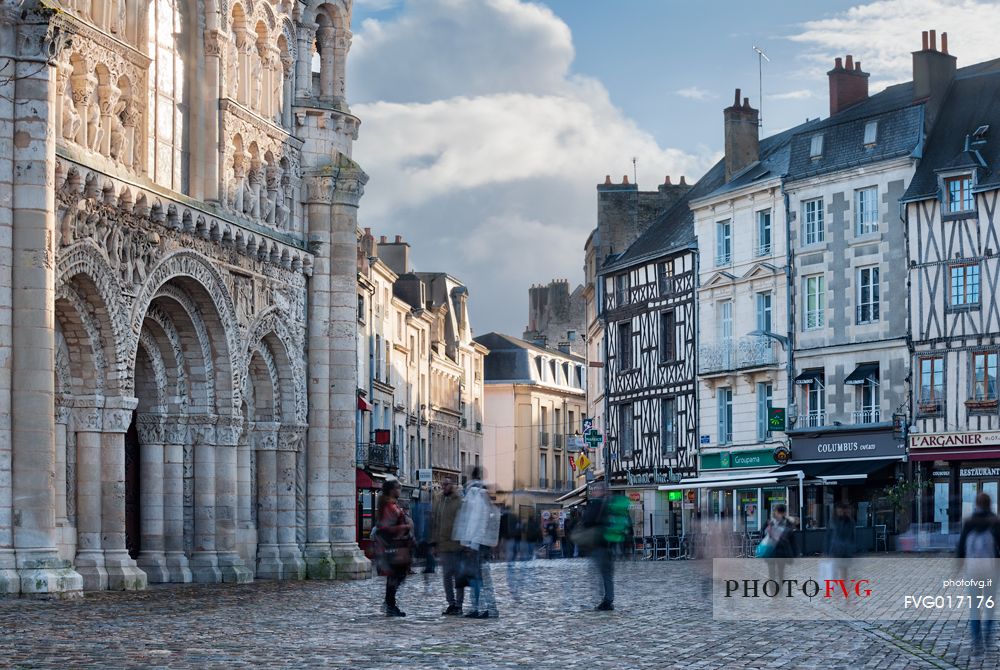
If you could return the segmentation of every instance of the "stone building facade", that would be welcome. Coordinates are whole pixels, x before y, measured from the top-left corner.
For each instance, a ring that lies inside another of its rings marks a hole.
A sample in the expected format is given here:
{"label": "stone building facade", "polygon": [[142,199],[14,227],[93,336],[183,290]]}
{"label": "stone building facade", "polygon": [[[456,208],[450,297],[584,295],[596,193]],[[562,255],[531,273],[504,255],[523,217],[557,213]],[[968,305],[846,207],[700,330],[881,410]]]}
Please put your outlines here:
{"label": "stone building facade", "polygon": [[355,577],[368,571],[354,535],[356,211],[367,177],[349,156],[359,126],[344,99],[344,66],[350,42],[351,2],[68,0],[45,2],[0,3],[0,287],[0,525],[0,592],[34,595],[76,594],[82,589],[140,589],[150,582],[243,582],[254,578]]}
{"label": "stone building facade", "polygon": [[568,279],[551,280],[548,285],[534,285],[529,288],[529,321],[522,338],[541,346],[555,347],[582,356],[586,354],[585,334],[586,330],[585,313],[586,315],[585,290],[582,284],[570,291]]}

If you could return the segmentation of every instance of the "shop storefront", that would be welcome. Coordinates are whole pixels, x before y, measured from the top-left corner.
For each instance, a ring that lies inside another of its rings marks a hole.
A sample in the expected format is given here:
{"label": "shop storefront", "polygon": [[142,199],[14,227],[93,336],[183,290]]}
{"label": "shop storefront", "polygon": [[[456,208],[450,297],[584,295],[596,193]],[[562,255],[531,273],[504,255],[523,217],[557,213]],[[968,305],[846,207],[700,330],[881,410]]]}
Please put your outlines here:
{"label": "shop storefront", "polygon": [[973,512],[976,495],[983,493],[989,494],[995,513],[1000,492],[1000,430],[958,433],[920,434],[910,436],[910,458],[915,464],[921,493],[916,513],[921,530],[937,535],[958,536],[962,520]]}
{"label": "shop storefront", "polygon": [[801,487],[789,487],[788,513],[800,518],[804,552],[811,553],[821,550],[827,528],[838,504],[846,504],[849,508],[856,527],[856,540],[861,550],[874,549],[876,530],[884,526],[886,536],[896,531],[899,509],[894,507],[886,490],[905,474],[906,444],[887,426],[879,429],[856,428],[811,429],[807,431],[788,431],[791,442],[789,462],[773,472],[781,479],[794,476],[800,479]]}

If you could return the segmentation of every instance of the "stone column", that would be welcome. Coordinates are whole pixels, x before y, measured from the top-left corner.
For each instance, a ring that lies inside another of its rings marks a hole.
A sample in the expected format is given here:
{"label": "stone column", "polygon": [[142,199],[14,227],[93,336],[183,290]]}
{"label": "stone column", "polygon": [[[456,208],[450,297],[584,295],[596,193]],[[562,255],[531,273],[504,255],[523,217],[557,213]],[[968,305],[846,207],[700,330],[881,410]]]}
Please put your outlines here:
{"label": "stone column", "polygon": [[349,29],[344,28],[339,31],[336,39],[334,55],[334,96],[335,100],[340,101],[346,100],[346,89],[345,85],[346,75],[346,64],[347,56],[352,40],[352,34]]}
{"label": "stone column", "polygon": [[164,421],[163,510],[163,517],[165,561],[171,583],[187,583],[192,581],[192,575],[184,549],[184,446],[187,442],[188,436],[186,417],[181,416],[167,416]]}
{"label": "stone column", "polygon": [[[218,116],[219,99],[222,94],[222,67],[221,63],[222,49],[227,41],[227,36],[218,30],[210,29],[204,32],[204,81],[209,83],[201,89],[205,94],[201,102],[201,109],[206,118],[215,120]],[[218,153],[208,151],[196,160],[192,160],[192,196],[199,199],[218,201],[222,199]],[[216,147],[220,145],[219,122],[195,124],[195,130],[198,140],[196,146],[207,147]]]}
{"label": "stone column", "polygon": [[[54,309],[56,226],[53,182],[56,119],[51,117],[56,105],[56,79],[54,60],[62,44],[58,32],[48,26],[48,11],[23,8],[18,28],[16,65],[5,79],[14,78],[13,144],[7,146],[14,160],[10,206],[12,214],[11,303],[15,318],[11,331],[12,355],[8,364],[17,383],[11,389],[9,411],[12,423],[12,495],[13,541],[22,594],[60,597],[81,594],[82,578],[57,556],[55,525],[55,498],[52,483],[55,462],[54,381],[55,324]],[[2,15],[4,24],[14,18],[11,8],[5,7]],[[7,41],[1,49],[12,48]]]}
{"label": "stone column", "polygon": [[239,553],[249,568],[256,564],[256,546],[258,541],[254,505],[254,494],[256,483],[253,472],[252,463],[254,456],[254,423],[245,421],[239,436],[239,443],[237,447],[237,469],[238,473],[237,488],[237,534],[236,541]]}
{"label": "stone column", "polygon": [[[317,249],[313,270],[308,286],[308,408],[309,426],[306,449],[307,469],[307,536],[305,555],[308,577],[312,579],[333,579],[336,575],[336,567],[331,554],[330,531],[329,441],[330,437],[330,350],[333,332],[330,321],[330,293],[332,268],[329,254],[330,244],[330,204],[332,196],[333,178],[328,176],[313,176],[306,179],[307,214],[310,245]],[[356,258],[352,258],[350,268],[355,268]]]}
{"label": "stone column", "polygon": [[336,31],[333,26],[318,28],[317,35],[321,61],[320,80],[320,98],[325,101],[332,101],[335,95],[335,78],[336,66],[335,62],[336,46]]}
{"label": "stone column", "polygon": [[136,561],[138,566],[146,573],[149,583],[164,583],[170,581],[170,574],[167,568],[165,548],[164,511],[164,487],[165,463],[164,456],[165,428],[163,414],[140,414],[137,419],[137,427],[140,443],[140,552]]}
{"label": "stone column", "polygon": [[55,428],[56,433],[54,481],[57,542],[57,547],[63,560],[72,560],[73,556],[67,554],[67,544],[75,544],[68,540],[76,539],[67,537],[69,522],[67,515],[67,434],[70,417],[70,409],[61,403],[56,408]]}
{"label": "stone column", "polygon": [[[0,413],[0,597],[20,593],[20,579],[17,573],[13,537],[13,508],[11,433],[11,416],[8,410]],[[5,12],[0,8],[0,72],[12,72],[16,66],[15,50],[17,42],[15,9],[8,5]],[[10,207],[0,207],[0,286],[12,286],[12,252],[11,248],[12,226],[12,212]],[[9,146],[13,136],[15,79],[0,77],[0,145]],[[0,360],[10,360],[12,353],[12,311],[9,301],[0,299]],[[0,202],[11,203],[14,170],[10,151],[0,151]],[[11,400],[11,371],[9,365],[0,366],[0,408],[9,408]]]}
{"label": "stone column", "polygon": [[302,555],[296,540],[296,464],[306,427],[290,426],[283,426],[279,432],[277,458],[277,536],[280,557],[284,570],[283,579],[305,579],[306,570]]}
{"label": "stone column", "polygon": [[194,544],[190,564],[193,581],[201,583],[216,583],[222,581],[222,573],[219,566],[215,540],[216,536],[215,512],[216,500],[216,457],[215,432],[217,417],[213,415],[188,416],[189,435],[193,449],[194,467]]}
{"label": "stone column", "polygon": [[312,97],[312,62],[313,46],[316,35],[315,28],[303,26],[299,29],[298,42],[298,59],[296,64],[295,89],[295,99]]}
{"label": "stone column", "polygon": [[253,580],[253,572],[247,568],[236,547],[237,489],[238,472],[237,463],[237,449],[243,422],[241,417],[229,416],[220,416],[216,429],[215,495],[215,536],[218,562],[224,582],[248,583]]}
{"label": "stone column", "polygon": [[100,139],[99,151],[104,156],[110,156],[111,129],[112,127],[111,118],[122,92],[115,84],[109,82],[108,84],[99,86],[99,94],[98,103],[100,110],[101,122],[101,126],[104,130]]}
{"label": "stone column", "polygon": [[130,556],[126,547],[125,508],[125,435],[131,423],[133,412],[138,403],[137,398],[107,398],[105,403],[103,432],[101,436],[101,506],[102,512],[101,535],[105,558],[105,567],[108,573],[108,589],[113,590],[144,590],[148,584],[147,576]]}
{"label": "stone column", "polygon": [[292,109],[293,101],[294,65],[290,55],[281,58],[280,64],[283,70],[283,87],[282,106],[279,112],[282,126],[286,129],[292,129]]}
{"label": "stone column", "polygon": [[282,579],[284,575],[278,544],[277,463],[277,423],[257,422],[254,437],[257,461],[258,535],[257,577],[267,579]]}
{"label": "stone column", "polygon": [[[330,410],[329,452],[331,549],[337,568],[338,578],[362,578],[370,574],[370,563],[357,545],[356,532],[355,426],[357,402],[356,396],[357,318],[357,272],[340,270],[331,277],[329,318],[331,355],[329,396]],[[330,216],[330,258],[333,268],[353,268],[357,261],[357,208],[368,177],[356,163],[341,154],[338,176],[333,189]]]}
{"label": "stone column", "polygon": [[83,588],[89,591],[106,590],[108,586],[108,575],[105,568],[101,537],[101,435],[103,428],[103,397],[79,398],[74,401],[71,419],[72,428],[76,434],[76,477],[77,541],[75,563],[76,569],[82,577]]}

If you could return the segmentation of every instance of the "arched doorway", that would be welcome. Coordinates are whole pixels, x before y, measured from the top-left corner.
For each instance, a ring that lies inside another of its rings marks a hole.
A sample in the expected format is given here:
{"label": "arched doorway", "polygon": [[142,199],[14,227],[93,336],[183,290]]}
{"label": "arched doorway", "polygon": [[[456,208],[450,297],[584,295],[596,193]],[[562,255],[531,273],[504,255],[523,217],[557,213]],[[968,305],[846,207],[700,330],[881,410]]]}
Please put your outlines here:
{"label": "arched doorway", "polygon": [[125,522],[126,548],[131,558],[137,559],[141,550],[140,515],[140,449],[139,436],[136,424],[137,411],[133,411],[129,428],[125,435]]}

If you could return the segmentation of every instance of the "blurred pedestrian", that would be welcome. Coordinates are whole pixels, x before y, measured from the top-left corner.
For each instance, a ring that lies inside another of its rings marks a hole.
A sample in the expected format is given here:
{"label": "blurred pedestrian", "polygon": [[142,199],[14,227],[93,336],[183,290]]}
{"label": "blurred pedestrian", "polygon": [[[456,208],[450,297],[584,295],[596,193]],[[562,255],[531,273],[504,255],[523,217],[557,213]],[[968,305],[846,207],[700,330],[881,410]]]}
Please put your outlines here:
{"label": "blurred pedestrian", "polygon": [[787,517],[785,504],[776,504],[772,510],[772,515],[764,530],[764,536],[760,544],[767,546],[764,557],[767,561],[769,578],[779,582],[783,581],[786,567],[797,554],[796,537],[793,524]]}
{"label": "blurred pedestrian", "polygon": [[570,558],[574,557],[575,550],[575,546],[572,540],[572,533],[576,523],[576,513],[573,509],[564,521],[563,525],[562,554],[564,558]]}
{"label": "blurred pedestrian", "polygon": [[535,558],[538,552],[543,539],[542,527],[539,519],[536,515],[528,521],[524,529],[524,552],[531,558]]}
{"label": "blurred pedestrian", "polygon": [[521,522],[514,512],[505,507],[501,515],[500,536],[503,547],[503,556],[507,563],[507,582],[513,598],[519,601],[520,593],[522,564],[522,539],[523,531]]}
{"label": "blurred pedestrian", "polygon": [[848,579],[850,562],[856,552],[855,535],[855,524],[850,512],[850,506],[845,503],[840,503],[835,508],[835,514],[827,532],[825,554],[832,560],[832,577],[838,579]]}
{"label": "blurred pedestrian", "polygon": [[432,549],[431,526],[431,517],[433,509],[432,495],[430,491],[420,490],[416,499],[411,503],[412,517],[414,528],[414,538],[416,549],[416,557],[424,561],[425,585],[427,582],[426,575],[435,573],[435,560]]}
{"label": "blurred pedestrian", "polygon": [[545,534],[544,538],[545,550],[545,558],[550,559],[553,557],[554,548],[558,538],[558,525],[553,516],[550,516],[549,520],[545,523]]}
{"label": "blurred pedestrian", "polygon": [[580,545],[589,545],[601,586],[602,599],[595,609],[599,611],[610,611],[614,609],[614,548],[624,541],[628,526],[628,500],[623,496],[608,497],[605,482],[596,482],[591,485],[588,502],[582,520],[583,531],[577,536]]}
{"label": "blurred pedestrian", "polygon": [[397,606],[397,592],[408,574],[412,560],[413,532],[413,523],[399,503],[401,488],[399,480],[391,479],[384,482],[376,507],[376,547],[377,563],[379,574],[386,577],[386,585],[384,606],[386,615],[390,617],[402,617],[406,614]]}
{"label": "blurred pedestrian", "polygon": [[464,585],[460,578],[461,561],[463,546],[453,538],[455,523],[462,506],[462,498],[452,477],[445,477],[441,483],[441,492],[434,502],[432,513],[431,532],[431,540],[433,544],[433,550],[440,562],[447,607],[442,615],[451,616],[461,615],[463,610]]}
{"label": "blurred pedestrian", "polygon": [[982,584],[982,588],[970,585],[966,590],[971,599],[970,620],[970,631],[974,653],[982,653],[986,647],[993,647],[993,608],[983,606],[987,599],[997,600],[996,582],[1000,575],[996,574],[996,559],[1000,557],[1000,522],[991,510],[991,497],[985,493],[979,493],[975,500],[975,510],[963,523],[956,554],[962,560],[964,576],[968,580]]}
{"label": "blurred pedestrian", "polygon": [[453,536],[465,549],[463,559],[471,564],[471,609],[466,618],[495,618],[499,616],[490,572],[489,557],[492,550],[499,542],[500,512],[493,504],[482,480],[482,469],[476,465],[472,471],[470,480],[467,484],[463,504],[456,520]]}

